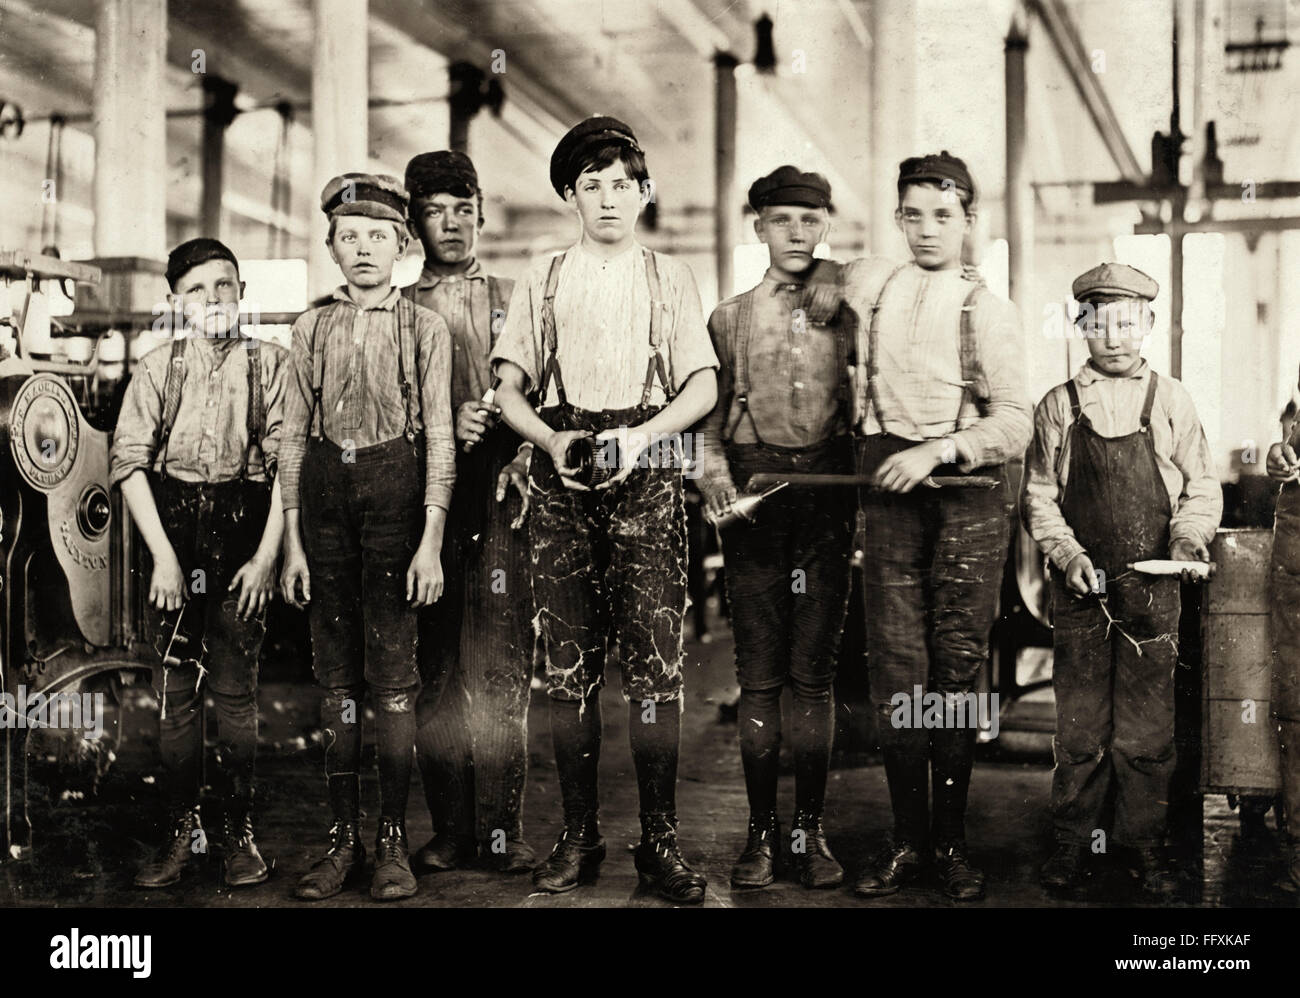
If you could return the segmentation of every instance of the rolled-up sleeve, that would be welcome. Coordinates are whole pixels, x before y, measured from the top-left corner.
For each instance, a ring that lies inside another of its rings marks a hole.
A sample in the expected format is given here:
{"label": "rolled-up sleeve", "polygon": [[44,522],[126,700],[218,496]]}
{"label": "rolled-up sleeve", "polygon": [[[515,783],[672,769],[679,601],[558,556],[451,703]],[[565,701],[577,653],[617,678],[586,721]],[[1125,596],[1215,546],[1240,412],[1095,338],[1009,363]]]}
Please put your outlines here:
{"label": "rolled-up sleeve", "polygon": [[280,482],[283,508],[287,511],[301,506],[299,483],[302,463],[305,453],[312,394],[312,375],[311,336],[316,310],[309,310],[295,321],[291,336],[291,347],[286,361],[283,379],[282,423],[278,446],[278,475]]}
{"label": "rolled-up sleeve", "polygon": [[1038,405],[1033,416],[1034,429],[1026,458],[1021,501],[1021,516],[1026,529],[1041,549],[1058,569],[1064,571],[1071,560],[1085,550],[1064,518],[1059,504],[1062,494],[1062,480],[1058,469],[1062,468],[1065,458],[1063,450],[1066,445],[1063,396],[1064,388],[1054,388]]}
{"label": "rolled-up sleeve", "polygon": [[1170,526],[1170,542],[1184,539],[1208,545],[1214,537],[1222,518],[1223,506],[1222,492],[1207,439],[1191,398],[1182,384],[1172,379],[1162,379],[1161,384],[1169,387],[1171,429],[1173,433],[1173,451],[1170,459],[1183,474],[1183,486]]}
{"label": "rolled-up sleeve", "polygon": [[[490,356],[490,361],[495,375],[499,362],[507,361],[516,365],[523,371],[527,379],[523,388],[525,392],[540,384],[541,368],[539,349],[539,336],[535,330],[539,312],[535,313],[534,305],[540,306],[540,298],[545,289],[538,284],[539,264],[534,264],[526,276],[515,284],[506,313],[500,334]],[[541,265],[549,269],[550,263],[548,258]]]}
{"label": "rolled-up sleeve", "polygon": [[430,310],[417,306],[417,339],[421,377],[421,410],[424,427],[426,455],[426,484],[424,504],[449,510],[456,476],[456,455],[453,431],[451,401],[451,375],[452,347],[451,334],[442,318]]}
{"label": "rolled-up sleeve", "polygon": [[[157,349],[140,360],[126,389],[114,432],[110,458],[110,487],[117,485],[137,470],[150,470],[155,460],[163,405],[162,385],[155,375]],[[162,365],[164,374],[170,359],[170,349],[163,349],[162,354],[165,358]]]}
{"label": "rolled-up sleeve", "polygon": [[[680,261],[672,260],[670,272],[673,290],[673,311],[674,319],[669,346],[671,373],[674,391],[678,391],[696,371],[718,368],[719,364],[704,318],[698,289],[692,273],[688,266]],[[660,256],[660,260],[671,259]]]}
{"label": "rolled-up sleeve", "polygon": [[952,435],[960,456],[959,465],[964,470],[999,464],[1023,456],[1035,428],[1033,409],[1027,390],[1026,355],[1019,313],[1015,305],[990,294],[983,294],[975,313],[975,329],[981,370],[987,383],[987,397],[984,401],[984,414],[978,421]]}

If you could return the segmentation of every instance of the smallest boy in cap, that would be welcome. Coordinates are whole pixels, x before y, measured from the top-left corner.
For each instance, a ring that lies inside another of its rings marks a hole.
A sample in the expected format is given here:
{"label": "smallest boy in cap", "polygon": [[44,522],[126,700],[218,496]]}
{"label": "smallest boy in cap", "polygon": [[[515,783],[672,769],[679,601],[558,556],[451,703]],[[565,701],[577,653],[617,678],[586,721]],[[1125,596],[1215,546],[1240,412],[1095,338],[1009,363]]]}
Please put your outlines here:
{"label": "smallest boy in cap", "polygon": [[211,698],[219,727],[218,765],[228,790],[222,830],[224,883],[232,887],[266,881],[267,868],[254,841],[252,821],[254,765],[257,735],[256,685],[265,611],[273,592],[282,521],[277,466],[287,351],[245,336],[237,316],[244,289],[235,255],[218,240],[201,238],[178,245],[167,259],[170,315],[184,315],[185,328],[141,358],[127,387],[113,438],[110,479],[121,491],[152,559],[149,603],[165,614],[154,640],[160,656],[171,652],[181,664],[161,667],[159,740],[171,817],[162,850],[135,876],[135,886],[155,889],[176,883],[205,849],[199,807],[204,742],[200,711],[203,696]]}
{"label": "smallest boy in cap", "polygon": [[349,876],[365,868],[360,838],[361,703],[368,690],[374,703],[381,809],[370,895],[380,901],[412,896],[418,887],[409,862],[405,820],[415,741],[415,698],[418,691],[417,610],[440,599],[444,583],[439,551],[456,473],[449,394],[451,341],[444,321],[433,312],[405,299],[391,283],[393,265],[405,253],[407,193],[396,178],[355,173],[333,178],[322,192],[321,206],[329,221],[327,244],[346,281],[328,304],[307,311],[294,323],[281,462],[285,516],[285,561],[281,582],[285,600],[298,607],[309,604],[314,674],[324,690],[321,706],[326,775],[333,818],[330,847],[298,884],[297,897],[316,901],[338,893]]}
{"label": "smallest boy in cap", "polygon": [[1048,889],[1067,889],[1079,883],[1086,851],[1105,831],[1101,817],[1109,791],[1115,790],[1113,838],[1137,851],[1143,891],[1158,895],[1172,891],[1176,883],[1160,853],[1174,762],[1174,683],[1180,610],[1179,577],[1142,575],[1128,566],[1142,560],[1209,561],[1208,547],[1222,515],[1222,496],[1206,438],[1189,394],[1175,378],[1159,377],[1140,356],[1141,345],[1153,326],[1157,283],[1146,274],[1123,264],[1105,263],[1076,278],[1072,291],[1080,306],[1077,323],[1091,356],[1071,380],[1051,390],[1036,407],[1034,435],[1027,459],[1022,504],[1023,523],[1053,565],[1054,671],[1057,723],[1051,805],[1058,846],[1040,876]]}

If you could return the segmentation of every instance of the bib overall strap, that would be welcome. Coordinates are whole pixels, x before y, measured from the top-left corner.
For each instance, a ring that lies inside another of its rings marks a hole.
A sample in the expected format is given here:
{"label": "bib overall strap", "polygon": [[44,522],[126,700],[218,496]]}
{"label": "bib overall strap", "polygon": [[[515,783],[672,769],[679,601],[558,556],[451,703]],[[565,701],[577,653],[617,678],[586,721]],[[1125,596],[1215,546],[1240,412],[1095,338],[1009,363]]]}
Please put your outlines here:
{"label": "bib overall strap", "polygon": [[742,295],[739,300],[737,325],[734,343],[734,405],[722,435],[723,443],[730,443],[748,407],[748,392],[750,388],[750,377],[748,352],[750,343],[754,290]]}
{"label": "bib overall strap", "polygon": [[643,249],[650,300],[649,346],[650,353],[640,406],[644,410],[648,407],[654,381],[657,375],[664,391],[666,402],[672,402],[674,395],[660,348],[662,341],[662,318],[667,305],[663,298],[661,284],[654,252],[648,249]]}
{"label": "bib overall strap", "polygon": [[959,429],[961,412],[968,402],[978,407],[981,399],[986,398],[988,394],[987,382],[980,364],[974,322],[974,315],[979,295],[986,289],[977,283],[970,291],[963,302],[959,325],[959,352],[963,390],[957,416],[954,422],[954,430]]}
{"label": "bib overall strap", "polygon": [[1073,420],[1077,422],[1081,417],[1081,405],[1077,387],[1072,379],[1066,382],[1066,388],[1070,403]]}
{"label": "bib overall strap", "polygon": [[876,299],[871,308],[868,343],[867,397],[866,410],[863,414],[864,422],[868,412],[873,412],[882,432],[884,431],[882,415],[876,393],[876,386],[878,374],[878,355],[879,317],[885,294],[891,283],[908,266],[904,264],[895,268],[888,276],[882,285]]}
{"label": "bib overall strap", "polygon": [[[402,399],[405,412],[405,437],[409,443],[416,439],[417,411],[421,403],[420,392],[420,374],[416,355],[415,326],[415,306],[410,299],[399,298],[395,308],[397,315],[399,350],[399,374]],[[413,373],[416,384],[416,398],[412,398],[412,388],[410,377]]]}
{"label": "bib overall strap", "polygon": [[486,278],[489,298],[489,338],[491,346],[495,346],[498,337],[504,326],[506,307],[500,280],[495,277],[490,276]]}
{"label": "bib overall strap", "polygon": [[184,355],[188,337],[182,334],[172,340],[170,358],[163,393],[163,407],[158,442],[155,453],[159,468],[165,465],[168,442],[178,414],[184,375]]}
{"label": "bib overall strap", "polygon": [[246,479],[249,456],[253,448],[257,448],[263,464],[263,469],[269,480],[270,472],[266,465],[265,454],[262,450],[262,441],[265,431],[265,406],[261,372],[260,342],[256,338],[245,337],[242,345],[246,350],[246,357],[248,388],[248,404],[246,416],[247,441],[241,462],[240,479]]}
{"label": "bib overall strap", "polygon": [[567,406],[567,400],[556,354],[557,350],[557,337],[554,304],[562,262],[567,254],[559,254],[552,258],[548,273],[541,309],[541,320],[544,359],[537,403],[539,407],[544,406],[550,381],[554,378],[559,406]]}
{"label": "bib overall strap", "polygon": [[332,303],[317,310],[314,320],[310,344],[312,367],[312,399],[308,422],[308,434],[318,439],[323,438],[323,413],[322,392],[324,365],[324,355],[323,346],[318,342],[321,325],[327,313],[332,321],[341,303]]}
{"label": "bib overall strap", "polygon": [[1151,416],[1156,395],[1157,385],[1157,374],[1153,369],[1150,373],[1148,389],[1145,397],[1144,404],[1140,419],[1141,426],[1144,430],[1150,426]]}

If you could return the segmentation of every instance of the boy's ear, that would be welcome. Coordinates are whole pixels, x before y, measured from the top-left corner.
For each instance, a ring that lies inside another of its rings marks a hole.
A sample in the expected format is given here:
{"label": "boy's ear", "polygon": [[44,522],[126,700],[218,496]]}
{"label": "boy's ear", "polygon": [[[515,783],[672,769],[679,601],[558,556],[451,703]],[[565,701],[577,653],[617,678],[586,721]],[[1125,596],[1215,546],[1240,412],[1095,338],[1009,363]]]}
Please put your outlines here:
{"label": "boy's ear", "polygon": [[972,229],[977,219],[978,214],[977,209],[971,208],[966,211],[966,222],[968,229]]}
{"label": "boy's ear", "polygon": [[753,221],[753,228],[756,235],[760,242],[766,242],[765,231],[761,214],[758,214]]}
{"label": "boy's ear", "polygon": [[903,224],[903,216],[901,207],[895,208],[894,217],[896,225],[901,232],[905,232]]}
{"label": "boy's ear", "polygon": [[240,279],[239,286],[239,300],[241,301],[244,299],[246,291],[246,282]]}

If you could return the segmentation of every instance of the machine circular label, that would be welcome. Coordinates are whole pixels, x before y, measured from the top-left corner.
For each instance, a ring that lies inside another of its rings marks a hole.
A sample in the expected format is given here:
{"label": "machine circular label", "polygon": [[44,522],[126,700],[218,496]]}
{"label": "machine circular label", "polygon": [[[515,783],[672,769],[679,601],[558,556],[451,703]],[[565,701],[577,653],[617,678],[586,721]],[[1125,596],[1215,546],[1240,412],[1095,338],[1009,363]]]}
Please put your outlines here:
{"label": "machine circular label", "polygon": [[76,461],[79,438],[79,412],[75,399],[63,381],[50,374],[37,374],[25,382],[19,390],[11,410],[11,447],[17,468],[31,486],[47,492],[59,485],[70,473]]}

